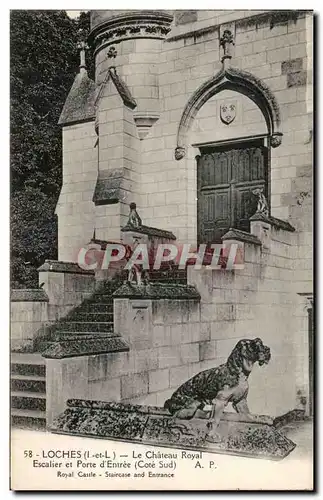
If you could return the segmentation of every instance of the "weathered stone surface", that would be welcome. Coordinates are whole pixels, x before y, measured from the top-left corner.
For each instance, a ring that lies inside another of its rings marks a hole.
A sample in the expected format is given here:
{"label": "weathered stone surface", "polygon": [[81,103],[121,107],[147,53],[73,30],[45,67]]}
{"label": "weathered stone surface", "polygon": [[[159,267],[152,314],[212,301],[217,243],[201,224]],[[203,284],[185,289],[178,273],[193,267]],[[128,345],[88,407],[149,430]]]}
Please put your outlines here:
{"label": "weathered stone surface", "polygon": [[79,274],[94,275],[94,272],[90,270],[86,270],[79,267],[77,263],[73,262],[69,262],[50,260],[46,259],[44,264],[41,265],[38,269],[39,272],[48,271],[52,272],[67,273]]}
{"label": "weathered stone surface", "polygon": [[234,228],[230,228],[230,229],[222,238],[223,241],[230,240],[235,240],[253,244],[260,246],[261,245],[261,241],[255,236],[249,233]]}
{"label": "weathered stone surface", "polygon": [[97,205],[108,203],[115,203],[119,201],[124,177],[124,169],[115,169],[108,172],[100,172],[98,177],[93,196],[93,202]]}
{"label": "weathered stone surface", "polygon": [[140,226],[135,228],[130,225],[126,225],[120,230],[123,232],[127,232],[129,231],[142,234],[145,234],[149,236],[161,238],[166,239],[175,240],[176,238],[174,234],[172,232],[156,228],[143,225]]}
{"label": "weathered stone surface", "polygon": [[80,334],[76,335],[71,335],[65,340],[60,340],[56,342],[49,342],[45,344],[46,346],[42,354],[46,358],[51,358],[60,359],[69,357],[93,355],[97,354],[117,352],[125,352],[129,350],[129,347],[125,341],[120,337],[100,334],[96,335],[83,335]]}
{"label": "weathered stone surface", "polygon": [[138,285],[127,282],[125,283],[113,293],[113,298],[124,298],[157,299],[171,299],[175,300],[188,299],[200,300],[200,295],[194,286],[190,285],[184,285],[176,283],[175,284],[163,283],[149,283],[146,285]]}
{"label": "weathered stone surface", "polygon": [[68,95],[58,122],[59,124],[64,126],[68,124],[91,120],[95,120],[95,109],[96,85],[94,81],[89,78],[86,71],[85,72],[81,72],[76,75],[73,85]]}
{"label": "weathered stone surface", "polygon": [[45,291],[41,289],[13,289],[11,292],[11,296],[10,298],[12,302],[47,302],[50,300],[49,299]]}
{"label": "weathered stone surface", "polygon": [[177,25],[181,25],[193,22],[198,20],[197,19],[198,15],[197,10],[186,10],[184,11],[180,11],[175,13],[175,24]]}
{"label": "weathered stone surface", "polygon": [[124,440],[132,442],[154,445],[162,445],[170,447],[195,449],[215,453],[222,453],[278,460],[284,458],[294,449],[295,445],[291,440],[279,433],[273,424],[273,420],[266,416],[254,416],[254,422],[247,417],[231,413],[224,413],[219,426],[219,434],[222,440],[218,443],[211,443],[206,440],[208,434],[207,419],[195,418],[188,420],[183,420],[171,417],[166,410],[162,408],[109,402],[78,400],[67,400],[67,408],[52,424],[51,431],[64,434],[88,436],[116,440]]}
{"label": "weathered stone surface", "polygon": [[283,61],[281,64],[281,68],[282,74],[287,74],[302,70],[303,68],[303,59],[301,58],[296,58],[298,59],[294,59]]}
{"label": "weathered stone surface", "polygon": [[290,89],[290,87],[302,86],[306,85],[307,81],[307,72],[305,71],[297,71],[299,72],[289,73],[287,76],[287,85]]}
{"label": "weathered stone surface", "polygon": [[261,221],[266,222],[271,225],[278,229],[282,229],[290,232],[294,232],[295,228],[288,222],[271,216],[267,216],[260,214],[254,214],[250,219],[250,221]]}

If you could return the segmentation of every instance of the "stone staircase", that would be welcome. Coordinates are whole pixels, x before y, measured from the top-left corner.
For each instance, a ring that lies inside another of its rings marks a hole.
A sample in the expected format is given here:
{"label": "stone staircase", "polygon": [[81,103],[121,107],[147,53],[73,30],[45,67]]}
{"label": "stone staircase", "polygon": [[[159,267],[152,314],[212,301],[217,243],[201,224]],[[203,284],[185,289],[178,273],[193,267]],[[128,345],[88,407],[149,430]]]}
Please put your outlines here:
{"label": "stone staircase", "polygon": [[11,353],[11,421],[13,426],[34,429],[44,429],[46,425],[46,371],[45,360],[40,353],[52,344],[58,341],[71,342],[77,338],[92,338],[113,336],[113,301],[112,294],[120,285],[120,279],[102,284],[90,298],[85,300],[65,317],[46,329],[45,335],[34,345],[35,352],[21,353],[15,352]]}
{"label": "stone staircase", "polygon": [[[101,283],[98,288],[91,296],[76,307],[65,317],[59,320],[53,325],[46,327],[43,334],[34,345],[34,352],[28,353],[12,353],[11,358],[11,417],[13,425],[28,428],[46,428],[46,371],[45,360],[41,353],[49,349],[56,349],[58,345],[60,349],[65,349],[68,354],[72,352],[76,344],[80,345],[80,340],[89,345],[99,345],[101,341],[116,342],[116,350],[122,350],[122,340],[113,331],[114,324],[113,311],[113,293],[123,284],[123,280],[121,277]],[[180,272],[170,274],[166,273],[155,272],[150,278],[152,282],[176,282],[182,284],[186,284],[186,271]]]}
{"label": "stone staircase", "polygon": [[46,372],[45,361],[40,353],[11,353],[11,422],[13,426],[40,429],[44,429],[46,425],[46,417],[45,413],[46,407]]}
{"label": "stone staircase", "polygon": [[46,333],[37,344],[37,349],[42,352],[56,342],[72,342],[76,340],[85,339],[105,338],[114,336],[113,327],[114,323],[113,318],[113,292],[120,286],[122,282],[119,278],[100,284],[98,288],[89,298],[84,300],[80,305],[76,307],[65,317],[59,320],[53,325],[48,328]]}

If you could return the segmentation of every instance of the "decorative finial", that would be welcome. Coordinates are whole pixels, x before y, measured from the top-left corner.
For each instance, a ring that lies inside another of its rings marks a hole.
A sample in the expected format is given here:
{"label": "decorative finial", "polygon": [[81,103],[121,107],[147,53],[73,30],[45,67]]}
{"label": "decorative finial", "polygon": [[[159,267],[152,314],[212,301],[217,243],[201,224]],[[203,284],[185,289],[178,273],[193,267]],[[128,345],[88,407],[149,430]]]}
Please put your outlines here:
{"label": "decorative finial", "polygon": [[92,239],[92,241],[95,241],[96,239],[96,229],[94,228]]}
{"label": "decorative finial", "polygon": [[232,58],[231,49],[232,51],[231,46],[234,45],[234,38],[232,33],[230,29],[225,29],[220,40],[220,46],[223,47],[223,55],[221,59],[221,61],[224,65],[226,59],[230,59]]}
{"label": "decorative finial", "polygon": [[80,41],[82,42],[78,43],[77,47],[80,52],[80,67],[79,65],[80,72],[86,71],[86,66],[85,51],[89,49],[88,45],[84,41]]}

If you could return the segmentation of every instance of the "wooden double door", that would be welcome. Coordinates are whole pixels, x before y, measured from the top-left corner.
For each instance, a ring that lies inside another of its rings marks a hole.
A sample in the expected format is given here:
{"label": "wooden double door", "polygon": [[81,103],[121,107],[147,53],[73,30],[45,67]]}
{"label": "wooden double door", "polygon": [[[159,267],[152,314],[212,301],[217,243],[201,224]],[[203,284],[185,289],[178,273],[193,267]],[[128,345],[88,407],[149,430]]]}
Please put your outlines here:
{"label": "wooden double door", "polygon": [[215,147],[200,147],[201,154],[197,158],[197,194],[198,200],[197,205],[198,243],[221,243],[221,238],[231,227],[246,231],[250,230],[249,218],[257,211],[257,197],[251,193],[256,188],[264,188],[264,194],[268,200],[268,151],[262,140],[231,144],[227,146]]}

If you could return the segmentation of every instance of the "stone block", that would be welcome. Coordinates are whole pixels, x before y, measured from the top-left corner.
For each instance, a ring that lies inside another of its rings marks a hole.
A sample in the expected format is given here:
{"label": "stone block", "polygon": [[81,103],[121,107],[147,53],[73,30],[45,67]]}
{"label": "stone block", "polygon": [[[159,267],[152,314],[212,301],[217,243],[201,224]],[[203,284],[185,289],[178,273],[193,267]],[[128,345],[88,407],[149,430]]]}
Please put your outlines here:
{"label": "stone block", "polygon": [[270,224],[263,221],[251,221],[250,226],[250,230],[251,234],[253,234],[258,237],[258,239],[262,242],[263,248],[270,248],[270,242],[271,226]]}
{"label": "stone block", "polygon": [[287,25],[285,24],[278,24],[271,27],[266,28],[264,33],[264,37],[265,39],[267,38],[276,37],[282,35],[287,34],[288,30],[287,29]]}
{"label": "stone block", "polygon": [[[188,326],[188,337],[192,343],[202,341],[206,341],[210,339],[211,332],[211,328],[210,327],[211,323],[209,322],[201,322],[199,323],[189,323]],[[185,325],[184,328],[186,330]]]}
{"label": "stone block", "polygon": [[163,324],[161,325],[154,325],[152,329],[152,343],[154,347],[157,347],[168,346],[172,344],[171,335],[171,327]]}
{"label": "stone block", "polygon": [[158,392],[169,388],[170,386],[170,373],[168,368],[164,368],[166,369],[162,369],[151,371],[148,373],[149,379],[149,392]]}
{"label": "stone block", "polygon": [[[266,63],[266,56],[263,52],[259,54],[254,54],[242,57],[242,67],[245,68],[250,68],[258,66],[260,66],[265,63]],[[268,62],[275,62],[275,60],[268,60]]]}
{"label": "stone block", "polygon": [[301,43],[290,47],[290,55],[291,59],[304,58],[307,56],[307,44],[305,43]]}
{"label": "stone block", "polygon": [[181,363],[180,346],[165,346],[167,347],[162,347],[158,348],[158,352],[159,368],[163,368],[168,367],[180,365]]}
{"label": "stone block", "polygon": [[191,363],[199,361],[199,347],[198,343],[193,343],[189,344],[185,344],[180,346],[180,355],[182,363],[185,364]]}
{"label": "stone block", "polygon": [[267,62],[272,63],[281,62],[286,60],[290,58],[290,47],[283,47],[279,49],[269,50],[267,53]]}
{"label": "stone block", "polygon": [[202,303],[201,306],[201,321],[207,322],[210,321],[217,319],[216,305],[212,303],[210,304],[206,304]]}
{"label": "stone block", "polygon": [[297,96],[296,89],[292,89],[288,88],[289,89],[278,91],[275,94],[279,103],[282,104],[293,102],[296,102],[297,100]]}
{"label": "stone block", "polygon": [[227,338],[238,337],[240,334],[237,329],[237,326],[235,321],[222,321],[224,322],[217,321],[213,321],[211,324],[211,339],[214,340],[223,339]]}
{"label": "stone block", "polygon": [[121,382],[120,378],[113,378],[115,379],[110,379],[98,382],[94,382],[89,384],[89,398],[94,399],[106,401],[121,401]]}
{"label": "stone block", "polygon": [[188,322],[191,323],[199,322],[200,320],[200,304],[199,302],[191,301],[189,304],[188,318]]}
{"label": "stone block", "polygon": [[299,57],[294,59],[289,59],[285,61],[282,61],[281,66],[281,70],[283,75],[291,73],[297,72],[303,69],[303,58]]}
{"label": "stone block", "polygon": [[189,379],[189,370],[188,365],[183,365],[185,366],[181,366],[175,367],[170,369],[170,387],[177,388],[183,383]]}
{"label": "stone block", "polygon": [[121,377],[121,399],[127,399],[142,395],[148,393],[148,372],[141,372],[143,373],[127,375]]}
{"label": "stone block", "polygon": [[155,370],[158,368],[158,358],[156,349],[143,349],[134,352],[133,354],[134,364],[134,368],[135,372],[142,372],[146,371]]}
{"label": "stone block", "polygon": [[292,87],[297,87],[306,85],[307,81],[307,72],[305,71],[300,71],[293,73],[289,73],[287,76],[287,85],[289,88]]}
{"label": "stone block", "polygon": [[199,361],[214,359],[216,358],[216,342],[214,341],[210,341],[206,342],[200,342],[199,345]]}
{"label": "stone block", "polygon": [[179,324],[175,325],[170,326],[170,337],[171,345],[175,345],[174,346],[190,342],[189,333],[189,329],[188,331],[187,325]]}

